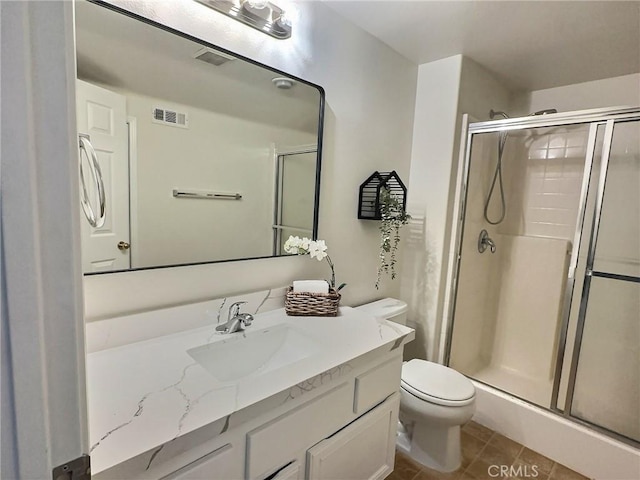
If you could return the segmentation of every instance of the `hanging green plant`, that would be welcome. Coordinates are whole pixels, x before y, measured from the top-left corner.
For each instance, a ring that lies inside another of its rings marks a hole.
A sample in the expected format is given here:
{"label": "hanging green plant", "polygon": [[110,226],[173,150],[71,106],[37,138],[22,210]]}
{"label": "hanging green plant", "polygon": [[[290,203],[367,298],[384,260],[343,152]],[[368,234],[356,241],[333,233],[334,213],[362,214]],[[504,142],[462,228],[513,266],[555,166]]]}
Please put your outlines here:
{"label": "hanging green plant", "polygon": [[379,198],[381,219],[380,226],[381,241],[379,254],[380,262],[377,273],[377,278],[375,286],[378,290],[381,279],[383,273],[390,274],[392,279],[395,279],[396,275],[395,267],[396,263],[396,255],[400,240],[400,228],[408,223],[411,217],[404,209],[402,201],[394,195],[386,187],[380,190]]}

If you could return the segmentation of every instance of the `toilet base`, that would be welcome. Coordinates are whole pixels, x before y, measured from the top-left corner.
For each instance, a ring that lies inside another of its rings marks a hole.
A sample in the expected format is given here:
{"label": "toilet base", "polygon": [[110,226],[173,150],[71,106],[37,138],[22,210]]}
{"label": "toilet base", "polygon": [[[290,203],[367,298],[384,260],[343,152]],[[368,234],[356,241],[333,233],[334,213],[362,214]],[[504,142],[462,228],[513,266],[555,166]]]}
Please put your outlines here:
{"label": "toilet base", "polygon": [[431,425],[427,427],[415,424],[408,428],[399,422],[399,428],[396,440],[396,448],[417,462],[429,468],[442,472],[451,472],[457,470],[461,464],[460,426],[447,426]]}
{"label": "toilet base", "polygon": [[396,444],[396,449],[400,451],[410,457],[411,442],[411,438],[410,433],[404,426],[401,421],[398,421],[397,427]]}

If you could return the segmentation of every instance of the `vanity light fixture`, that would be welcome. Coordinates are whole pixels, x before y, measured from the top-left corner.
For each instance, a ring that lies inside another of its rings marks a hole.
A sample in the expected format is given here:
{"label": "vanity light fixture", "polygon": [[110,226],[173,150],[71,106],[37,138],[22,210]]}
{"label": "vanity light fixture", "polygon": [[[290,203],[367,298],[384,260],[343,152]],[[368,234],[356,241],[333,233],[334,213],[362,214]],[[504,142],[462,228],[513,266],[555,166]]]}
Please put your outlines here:
{"label": "vanity light fixture", "polygon": [[283,9],[268,1],[264,0],[194,0],[230,17],[252,27],[277,39],[288,39],[291,35],[292,27],[290,18],[287,17]]}

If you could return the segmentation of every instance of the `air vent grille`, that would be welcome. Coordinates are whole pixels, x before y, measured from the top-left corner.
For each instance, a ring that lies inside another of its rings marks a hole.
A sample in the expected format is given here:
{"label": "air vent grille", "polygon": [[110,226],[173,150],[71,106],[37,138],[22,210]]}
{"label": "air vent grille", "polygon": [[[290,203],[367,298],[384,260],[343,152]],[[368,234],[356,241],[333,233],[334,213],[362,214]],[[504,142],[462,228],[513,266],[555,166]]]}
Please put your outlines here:
{"label": "air vent grille", "polygon": [[152,113],[152,121],[155,123],[172,126],[184,128],[188,128],[188,114],[183,112],[175,112],[177,111],[159,107],[154,107]]}
{"label": "air vent grille", "polygon": [[193,55],[195,59],[200,60],[213,65],[218,66],[222,65],[227,62],[235,60],[235,57],[229,55],[219,51],[217,51],[207,47],[205,47],[197,51],[194,55]]}
{"label": "air vent grille", "polygon": [[173,124],[177,123],[177,116],[176,112],[170,111],[166,110],[168,111],[165,111],[165,121],[169,123],[173,123]]}

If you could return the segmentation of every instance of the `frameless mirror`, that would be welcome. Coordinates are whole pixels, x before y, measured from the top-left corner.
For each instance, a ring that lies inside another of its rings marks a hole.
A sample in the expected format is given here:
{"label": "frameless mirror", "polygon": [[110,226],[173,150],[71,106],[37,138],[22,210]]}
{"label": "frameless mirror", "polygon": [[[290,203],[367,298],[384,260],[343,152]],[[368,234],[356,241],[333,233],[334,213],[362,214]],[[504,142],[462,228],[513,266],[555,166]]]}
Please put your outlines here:
{"label": "frameless mirror", "polygon": [[316,238],[324,92],[317,86],[105,4],[84,1],[76,3],[77,107],[80,159],[83,272],[98,273],[284,255],[282,244],[291,233]]}

